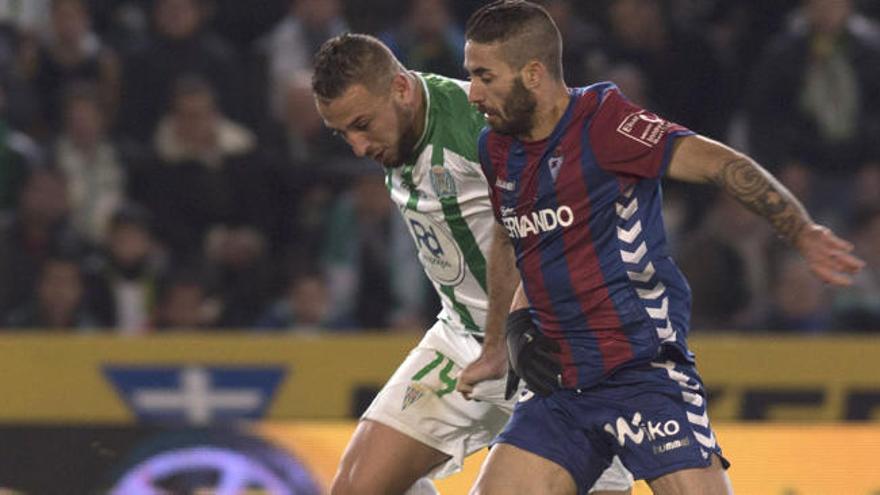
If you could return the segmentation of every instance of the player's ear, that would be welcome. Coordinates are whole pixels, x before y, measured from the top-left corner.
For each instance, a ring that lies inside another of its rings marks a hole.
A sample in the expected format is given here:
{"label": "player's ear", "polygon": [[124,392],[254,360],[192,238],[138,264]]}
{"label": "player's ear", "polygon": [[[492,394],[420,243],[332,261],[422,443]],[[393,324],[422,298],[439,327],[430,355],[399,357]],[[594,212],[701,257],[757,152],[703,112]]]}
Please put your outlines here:
{"label": "player's ear", "polygon": [[404,102],[408,100],[412,92],[412,86],[411,82],[402,72],[398,72],[393,78],[391,82],[391,93],[396,102]]}
{"label": "player's ear", "polygon": [[520,72],[524,84],[527,89],[534,90],[539,86],[541,81],[546,74],[546,70],[542,63],[536,60],[531,60],[524,65]]}

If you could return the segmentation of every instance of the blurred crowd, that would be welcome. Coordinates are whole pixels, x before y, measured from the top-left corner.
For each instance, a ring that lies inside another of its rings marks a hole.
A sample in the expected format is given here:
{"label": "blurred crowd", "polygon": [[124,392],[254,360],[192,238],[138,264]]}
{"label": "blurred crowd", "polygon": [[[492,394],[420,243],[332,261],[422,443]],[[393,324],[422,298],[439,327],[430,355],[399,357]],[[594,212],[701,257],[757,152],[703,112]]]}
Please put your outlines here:
{"label": "blurred crowd", "polygon": [[[354,158],[344,142],[326,132],[311,100],[310,57],[327,38],[351,30],[377,34],[409,68],[462,77],[463,20],[483,2],[472,0],[0,0],[0,328],[22,330],[111,332],[134,335],[173,330],[311,331],[422,331],[439,306],[417,261],[411,240],[388,199],[380,166]],[[612,79],[631,100],[701,133],[748,152],[793,190],[815,216],[854,242],[857,254],[869,263],[852,288],[832,292],[815,279],[791,249],[781,244],[762,220],[710,188],[667,183],[666,218],[671,245],[694,290],[693,329],[714,330],[820,332],[880,331],[880,2],[848,0],[596,0],[544,0],[564,35],[566,80],[571,87]]]}

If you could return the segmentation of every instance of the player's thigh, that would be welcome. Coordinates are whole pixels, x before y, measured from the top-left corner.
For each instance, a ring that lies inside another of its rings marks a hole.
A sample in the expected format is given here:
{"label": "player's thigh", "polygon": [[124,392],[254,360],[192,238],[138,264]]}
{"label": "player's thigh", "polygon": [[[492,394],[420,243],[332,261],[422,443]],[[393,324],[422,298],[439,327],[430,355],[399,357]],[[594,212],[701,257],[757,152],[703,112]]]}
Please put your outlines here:
{"label": "player's thigh", "polygon": [[402,433],[386,425],[367,419],[359,423],[344,453],[336,474],[331,491],[332,495],[387,495],[404,493],[408,488],[438,465],[447,461],[449,456]]}
{"label": "player's thigh", "polygon": [[732,494],[733,490],[728,476],[718,456],[713,454],[709,467],[685,469],[664,475],[656,479],[647,481],[655,495],[725,495]]}
{"label": "player's thigh", "polygon": [[565,468],[547,459],[509,444],[499,443],[492,448],[483,465],[474,486],[471,491],[471,495],[573,495],[577,493],[574,480]]}

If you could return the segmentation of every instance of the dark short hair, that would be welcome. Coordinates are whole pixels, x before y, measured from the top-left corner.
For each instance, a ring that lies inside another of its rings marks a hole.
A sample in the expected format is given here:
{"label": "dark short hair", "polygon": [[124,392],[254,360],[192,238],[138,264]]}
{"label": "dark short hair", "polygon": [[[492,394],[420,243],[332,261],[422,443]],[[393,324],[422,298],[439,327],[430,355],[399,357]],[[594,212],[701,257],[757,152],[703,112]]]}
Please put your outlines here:
{"label": "dark short hair", "polygon": [[114,211],[110,219],[109,226],[111,231],[123,226],[131,225],[140,227],[148,231],[152,232],[153,218],[152,213],[144,207],[135,203],[129,202],[122,205]]}
{"label": "dark short hair", "polygon": [[518,71],[533,59],[542,63],[556,80],[562,80],[562,39],[558,28],[549,13],[541,6],[531,2],[522,0],[497,0],[482,7],[471,16],[467,22],[465,36],[467,40],[485,44],[499,43],[503,44],[502,50],[506,63]]}
{"label": "dark short hair", "polygon": [[197,95],[207,95],[216,101],[216,96],[214,88],[209,80],[200,74],[194,73],[185,73],[173,81],[172,93],[173,102],[185,97]]}
{"label": "dark short hair", "polygon": [[75,80],[64,87],[63,94],[64,109],[67,110],[75,103],[79,103],[84,102],[92,105],[100,110],[102,107],[102,102],[99,89],[95,83],[84,80]]}
{"label": "dark short hair", "polygon": [[354,84],[363,84],[369,91],[379,94],[387,90],[392,79],[403,67],[386,45],[373,36],[362,34],[347,33],[333,38],[324,43],[314,57],[314,71],[312,77],[312,90],[319,99],[332,100],[339,97]]}

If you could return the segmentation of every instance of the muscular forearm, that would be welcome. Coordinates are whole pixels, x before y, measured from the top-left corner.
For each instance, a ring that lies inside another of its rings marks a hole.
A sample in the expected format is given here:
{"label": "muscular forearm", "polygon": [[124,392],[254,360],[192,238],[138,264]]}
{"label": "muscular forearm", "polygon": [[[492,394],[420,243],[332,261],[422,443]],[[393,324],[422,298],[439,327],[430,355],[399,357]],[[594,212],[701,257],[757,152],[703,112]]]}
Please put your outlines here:
{"label": "muscular forearm", "polygon": [[[496,224],[488,256],[488,312],[481,355],[477,359],[466,366],[459,375],[456,387],[468,401],[474,397],[476,386],[483,381],[502,378],[507,369],[508,355],[506,340],[506,323],[514,293],[520,282],[519,273],[515,266],[515,257],[511,243],[504,228]],[[516,381],[508,380],[508,386],[504,398],[509,399],[516,386]]]}
{"label": "muscular forearm", "polygon": [[795,247],[807,261],[812,271],[824,282],[843,287],[852,283],[852,276],[864,266],[864,262],[851,254],[853,245],[837,237],[830,229],[814,223],[798,200],[768,172],[748,157],[722,144],[701,136],[690,136],[677,140],[668,172],[670,177],[680,180],[700,183],[711,182],[716,184],[753,212],[767,219],[779,235]]}
{"label": "muscular forearm", "polygon": [[520,277],[519,272],[515,266],[515,255],[511,244],[506,232],[503,227],[497,225],[489,253],[488,268],[488,283],[489,301],[484,346],[488,347],[503,344],[505,323],[510,310],[514,295],[520,283]]}
{"label": "muscular forearm", "polygon": [[668,173],[670,177],[680,180],[699,183],[714,183],[730,194],[751,211],[767,219],[781,237],[794,245],[799,233],[812,221],[802,205],[791,193],[768,172],[748,157],[720,143],[701,136],[691,136],[678,140]]}
{"label": "muscular forearm", "polygon": [[736,154],[720,165],[710,179],[750,210],[768,220],[781,238],[794,245],[798,235],[811,221],[805,209],[789,190],[758,164],[744,155]]}

